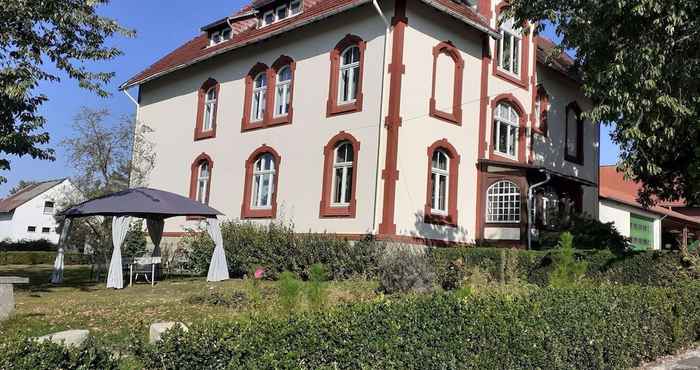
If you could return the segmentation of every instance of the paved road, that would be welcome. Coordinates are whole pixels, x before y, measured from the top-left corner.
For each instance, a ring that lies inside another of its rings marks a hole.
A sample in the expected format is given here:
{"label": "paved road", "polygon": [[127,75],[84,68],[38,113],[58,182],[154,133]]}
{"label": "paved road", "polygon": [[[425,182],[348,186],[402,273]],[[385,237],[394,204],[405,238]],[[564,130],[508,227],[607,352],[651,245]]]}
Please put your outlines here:
{"label": "paved road", "polygon": [[674,356],[667,357],[653,363],[648,364],[640,368],[644,370],[700,370],[700,346]]}

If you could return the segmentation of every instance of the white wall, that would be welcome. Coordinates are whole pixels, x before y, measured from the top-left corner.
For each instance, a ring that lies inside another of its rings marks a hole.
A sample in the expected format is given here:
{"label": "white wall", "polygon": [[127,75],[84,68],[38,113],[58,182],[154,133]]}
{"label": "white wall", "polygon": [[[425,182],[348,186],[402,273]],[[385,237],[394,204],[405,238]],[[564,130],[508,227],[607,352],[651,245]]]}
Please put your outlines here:
{"label": "white wall", "polygon": [[643,211],[636,208],[605,199],[600,199],[599,216],[600,221],[606,223],[613,222],[616,229],[624,236],[630,238],[630,213],[653,219],[653,227],[654,249],[661,249],[661,218],[659,215],[652,213]]}

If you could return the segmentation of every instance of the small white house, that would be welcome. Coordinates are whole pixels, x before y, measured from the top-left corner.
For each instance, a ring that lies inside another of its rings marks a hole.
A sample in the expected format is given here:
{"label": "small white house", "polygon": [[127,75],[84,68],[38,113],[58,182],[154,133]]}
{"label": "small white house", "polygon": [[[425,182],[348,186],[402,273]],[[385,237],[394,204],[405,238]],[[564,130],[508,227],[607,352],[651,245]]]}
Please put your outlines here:
{"label": "small white house", "polygon": [[60,236],[57,230],[57,224],[54,217],[58,207],[65,199],[68,194],[73,194],[78,191],[67,178],[40,182],[26,187],[14,194],[0,201],[0,240],[10,240],[14,241],[45,239],[57,244]]}

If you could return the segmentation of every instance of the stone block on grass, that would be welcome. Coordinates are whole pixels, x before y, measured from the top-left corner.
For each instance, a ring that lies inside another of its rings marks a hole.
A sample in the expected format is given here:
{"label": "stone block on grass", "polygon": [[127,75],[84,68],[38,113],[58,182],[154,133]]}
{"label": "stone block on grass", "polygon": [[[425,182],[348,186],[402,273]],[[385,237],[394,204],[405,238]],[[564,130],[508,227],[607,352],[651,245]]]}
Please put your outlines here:
{"label": "stone block on grass", "polygon": [[68,346],[79,346],[88,339],[89,335],[89,330],[68,330],[47,335],[36,338],[36,340],[41,342],[46,341],[50,341],[54,343],[61,344]]}
{"label": "stone block on grass", "polygon": [[162,335],[168,330],[171,329],[177,325],[181,327],[184,332],[188,331],[188,329],[183,323],[177,322],[162,322],[160,323],[155,323],[150,326],[149,335],[149,343],[153,344],[161,340]]}

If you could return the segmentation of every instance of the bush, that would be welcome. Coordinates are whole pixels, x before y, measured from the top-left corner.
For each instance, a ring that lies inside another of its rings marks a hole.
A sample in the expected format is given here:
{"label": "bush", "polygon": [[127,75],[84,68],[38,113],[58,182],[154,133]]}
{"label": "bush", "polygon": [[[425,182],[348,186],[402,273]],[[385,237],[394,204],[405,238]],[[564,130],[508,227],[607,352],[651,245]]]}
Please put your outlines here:
{"label": "bush", "polygon": [[[57,252],[0,252],[0,265],[25,265],[48,264],[53,264],[57,255]],[[89,260],[88,256],[78,253],[64,253],[64,265],[80,265],[89,264]]]}
{"label": "bush", "polygon": [[571,233],[566,232],[561,234],[558,248],[553,252],[554,268],[549,275],[549,284],[554,287],[572,287],[581,282],[585,276],[588,266],[587,261],[578,261],[574,255],[573,240]]}
{"label": "bush", "polygon": [[142,221],[138,221],[131,223],[128,230],[121,248],[123,257],[141,257],[145,255],[147,250],[147,232],[143,231],[143,225]]}
{"label": "bush", "polygon": [[[355,242],[339,239],[331,234],[302,234],[294,233],[293,226],[282,222],[259,225],[248,222],[223,222],[221,226],[228,266],[232,277],[242,277],[257,267],[265,267],[265,278],[276,279],[281,272],[290,271],[305,279],[309,277],[309,268],[318,262],[327,267],[330,279],[343,279],[358,275],[369,277],[376,276],[377,262],[382,245],[370,239]],[[183,239],[182,243],[188,247],[189,253],[190,268],[203,274],[207,272],[213,249],[213,243],[205,233],[192,233]]]}
{"label": "bush", "polygon": [[396,246],[386,253],[380,261],[379,272],[379,290],[388,294],[414,292],[423,293],[431,291],[435,282],[435,277],[434,268],[429,259],[422,251],[410,246]]}
{"label": "bush", "polygon": [[119,369],[118,362],[103,346],[97,344],[93,338],[90,338],[78,347],[68,347],[50,342],[38,342],[30,340],[16,340],[0,344],[0,369],[25,369],[29,370],[42,369]]}
{"label": "bush", "polygon": [[18,241],[4,240],[0,242],[0,252],[5,251],[37,252],[44,252],[57,251],[57,245],[46,239],[40,239],[38,240],[20,240]]}
{"label": "bush", "polygon": [[[586,250],[596,250],[607,249],[616,254],[621,254],[631,249],[627,239],[619,233],[612,222],[608,223],[604,223],[595,218],[585,215],[573,215],[571,219],[571,225],[565,229],[573,235],[573,242],[576,248]],[[541,233],[540,240],[536,243],[539,249],[546,250],[556,248],[560,239],[562,232],[558,231],[546,231]]]}
{"label": "bush", "polygon": [[210,323],[193,326],[188,333],[177,331],[165,334],[162,342],[145,348],[141,357],[145,368],[357,368],[412,369],[435,368],[513,369],[550,368],[629,368],[689,345],[700,336],[700,286],[696,284],[683,287],[666,288],[624,287],[611,286],[568,289],[544,288],[522,296],[487,294],[472,295],[462,299],[443,294],[410,296],[399,300],[356,304],[328,312],[298,315],[285,319],[253,318],[249,321],[234,323]]}
{"label": "bush", "polygon": [[315,311],[319,311],[326,306],[328,296],[326,280],[327,280],[327,272],[325,268],[322,264],[315,264],[310,267],[309,285],[307,289],[307,296],[310,308]]}
{"label": "bush", "polygon": [[302,282],[298,280],[296,275],[289,271],[285,271],[280,274],[278,282],[279,302],[281,310],[285,314],[289,314],[297,310],[303,286]]}

